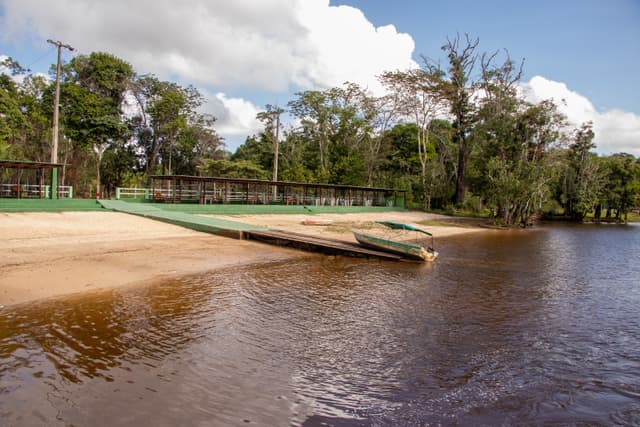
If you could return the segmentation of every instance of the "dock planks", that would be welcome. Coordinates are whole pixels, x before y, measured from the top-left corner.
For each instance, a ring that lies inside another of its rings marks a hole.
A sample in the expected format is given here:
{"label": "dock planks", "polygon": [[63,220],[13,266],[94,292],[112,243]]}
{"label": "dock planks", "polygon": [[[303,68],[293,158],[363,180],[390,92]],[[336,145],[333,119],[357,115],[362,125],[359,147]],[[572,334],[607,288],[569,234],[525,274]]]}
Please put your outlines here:
{"label": "dock planks", "polygon": [[106,209],[137,215],[185,227],[194,230],[237,239],[245,239],[280,246],[293,248],[330,255],[336,255],[365,258],[373,258],[397,261],[403,258],[394,254],[368,249],[357,244],[339,240],[324,238],[280,230],[275,230],[234,221],[195,215],[183,212],[167,211],[148,204],[108,200],[100,200],[99,203]]}
{"label": "dock planks", "polygon": [[307,251],[321,253],[329,255],[337,255],[366,258],[373,258],[397,261],[402,259],[402,257],[394,254],[368,249],[357,244],[339,240],[324,238],[280,230],[269,230],[265,231],[257,230],[245,231],[245,238],[249,240],[253,240],[285,247],[290,247]]}

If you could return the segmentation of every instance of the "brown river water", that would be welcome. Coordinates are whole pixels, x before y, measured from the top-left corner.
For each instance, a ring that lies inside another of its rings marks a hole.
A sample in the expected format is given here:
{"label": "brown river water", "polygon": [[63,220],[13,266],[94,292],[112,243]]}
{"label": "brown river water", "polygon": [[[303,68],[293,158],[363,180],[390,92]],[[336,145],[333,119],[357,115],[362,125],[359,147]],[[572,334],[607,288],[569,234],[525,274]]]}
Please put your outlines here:
{"label": "brown river water", "polygon": [[589,425],[640,425],[640,226],[583,226],[579,227],[544,227],[529,231],[489,232],[436,241],[441,256],[435,264],[396,263],[310,255],[292,261],[233,268],[144,287],[107,291],[7,307],[0,311],[0,426],[258,426]]}

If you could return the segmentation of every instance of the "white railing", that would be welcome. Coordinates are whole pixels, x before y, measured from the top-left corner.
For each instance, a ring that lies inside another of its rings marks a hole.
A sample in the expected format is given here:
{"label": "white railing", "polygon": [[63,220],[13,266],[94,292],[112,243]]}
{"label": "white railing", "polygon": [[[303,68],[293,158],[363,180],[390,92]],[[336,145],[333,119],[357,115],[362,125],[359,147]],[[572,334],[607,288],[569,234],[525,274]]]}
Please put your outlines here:
{"label": "white railing", "polygon": [[179,200],[199,200],[200,192],[196,190],[184,189],[176,190],[175,192],[171,189],[165,189],[157,188],[152,190],[149,189],[149,194],[148,198],[153,197],[154,199]]}
{"label": "white railing", "polygon": [[[51,190],[51,185],[46,185],[41,187],[38,185],[16,184],[5,183],[0,185],[0,197],[11,198],[50,198]],[[58,186],[58,198],[73,198],[73,186]]]}
{"label": "white railing", "polygon": [[116,199],[126,198],[143,199],[149,199],[150,190],[147,188],[130,188],[116,187]]}
{"label": "white railing", "polygon": [[73,198],[73,187],[71,186],[60,186],[58,187],[59,195],[58,193],[59,198]]}
{"label": "white railing", "polygon": [[224,189],[206,190],[203,195],[199,190],[187,189],[175,190],[175,198],[173,189],[159,188],[131,188],[117,187],[116,192],[116,199],[129,198],[150,200],[149,199],[172,201],[183,201],[190,200],[201,201],[207,204],[212,203],[239,203],[260,204],[277,204],[321,206],[393,206],[395,201],[382,198],[355,196],[351,198],[343,196],[320,196],[308,195],[304,198],[300,194],[289,194],[285,197],[281,192],[273,199],[273,192],[255,191],[232,191],[225,195]]}

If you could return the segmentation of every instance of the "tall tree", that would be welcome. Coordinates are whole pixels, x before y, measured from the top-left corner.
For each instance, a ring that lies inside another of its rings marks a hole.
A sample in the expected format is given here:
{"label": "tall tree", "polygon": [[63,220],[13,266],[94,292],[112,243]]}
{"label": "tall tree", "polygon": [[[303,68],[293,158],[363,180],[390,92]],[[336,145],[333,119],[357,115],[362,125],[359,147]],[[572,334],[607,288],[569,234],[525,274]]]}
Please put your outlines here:
{"label": "tall tree", "polygon": [[238,147],[231,157],[231,160],[238,161],[250,161],[260,166],[266,170],[273,170],[273,149],[272,134],[266,131],[246,138],[245,142]]}
{"label": "tall tree", "polygon": [[430,197],[427,186],[427,166],[434,149],[430,147],[432,124],[436,118],[445,111],[444,99],[441,95],[440,89],[442,84],[441,78],[442,74],[438,71],[427,71],[420,69],[383,73],[381,79],[382,83],[391,93],[395,94],[398,106],[398,110],[402,117],[410,120],[416,124],[416,137],[418,158],[421,166],[421,175],[423,208],[430,209]]}
{"label": "tall tree", "polygon": [[300,130],[301,139],[311,142],[308,147],[307,155],[316,160],[315,179],[319,182],[347,184],[360,184],[364,182],[366,173],[363,145],[371,132],[371,119],[363,106],[364,90],[354,83],[347,83],[342,87],[331,88],[325,91],[308,91],[297,94],[297,98],[288,103],[291,114],[300,120],[301,125]]}
{"label": "tall tree", "polygon": [[175,83],[162,81],[152,75],[144,75],[137,78],[131,90],[137,105],[137,114],[129,122],[143,153],[141,161],[147,175],[157,172],[161,167],[162,173],[174,173],[178,171],[185,173],[197,173],[197,167],[203,165],[204,159],[221,157],[220,149],[225,145],[214,129],[215,117],[199,112],[199,108],[205,100],[197,89],[191,86],[185,88]]}
{"label": "tall tree", "polygon": [[0,154],[2,158],[8,158],[10,152],[15,152],[17,143],[24,142],[24,133],[28,125],[25,115],[22,110],[21,93],[20,86],[14,81],[12,77],[24,71],[21,66],[10,58],[6,58],[0,65],[1,67],[10,71],[10,75],[3,72],[0,76]]}
{"label": "tall tree", "polygon": [[399,115],[399,108],[396,95],[392,93],[379,97],[368,96],[363,90],[361,102],[365,122],[369,125],[365,129],[364,144],[366,167],[366,186],[373,186],[374,180],[384,159],[384,151],[387,140],[385,137],[386,132],[394,125]]}
{"label": "tall tree", "polygon": [[589,121],[575,131],[568,150],[567,173],[565,177],[565,214],[576,221],[582,221],[588,213],[592,211],[597,205],[601,195],[604,173],[598,162],[597,157],[591,150],[595,149],[593,126]]}
{"label": "tall tree", "polygon": [[[601,203],[605,206],[607,219],[612,219],[612,211],[615,211],[615,220],[620,221],[627,221],[627,216],[631,209],[637,206],[640,200],[638,198],[640,194],[640,160],[629,154],[623,153],[619,153],[600,159],[601,166],[605,171],[603,190],[601,193]],[[600,218],[599,210],[596,215],[596,219]]]}
{"label": "tall tree", "polygon": [[293,115],[300,120],[302,131],[306,139],[314,142],[317,159],[316,173],[318,177],[319,182],[328,182],[329,176],[329,147],[334,130],[335,121],[327,93],[320,91],[306,91],[301,93],[297,93],[297,99],[290,101],[288,104],[290,110]]}
{"label": "tall tree", "polygon": [[517,89],[523,66],[516,66],[507,53],[505,60],[496,66],[497,54],[482,56],[482,78],[480,86],[483,94],[480,98],[476,124],[470,137],[474,142],[474,150],[471,157],[474,174],[474,188],[483,198],[494,214],[495,222],[509,226],[518,224],[524,226],[531,223],[532,217],[541,211],[551,196],[551,185],[555,177],[553,164],[556,160],[549,153],[558,141],[563,120],[563,116],[557,113],[555,105],[548,101],[537,104],[526,103],[518,94]]}
{"label": "tall tree", "polygon": [[180,138],[179,143],[178,159],[181,163],[176,165],[176,173],[180,174],[197,175],[200,166],[204,165],[206,159],[222,159],[226,157],[225,146],[223,138],[215,131],[214,126],[216,118],[207,114],[197,114],[189,120],[187,128]]}
{"label": "tall tree", "polygon": [[[454,117],[455,141],[458,147],[458,160],[456,182],[456,188],[453,202],[458,205],[465,200],[467,163],[470,150],[468,137],[476,119],[476,109],[472,99],[478,83],[473,80],[473,71],[478,58],[477,49],[479,42],[478,38],[472,39],[466,34],[464,41],[458,34],[454,39],[448,39],[442,49],[447,55],[449,66],[441,87],[441,93],[448,102],[450,114]],[[425,60],[430,68],[438,68]]]}
{"label": "tall tree", "polygon": [[299,182],[314,182],[315,179],[313,169],[316,166],[308,154],[310,143],[304,139],[302,134],[291,129],[284,131],[284,139],[280,147],[281,159],[281,179],[286,181]]}
{"label": "tall tree", "polygon": [[256,118],[262,122],[265,127],[262,137],[265,140],[271,141],[272,151],[273,155],[272,160],[272,180],[277,182],[278,178],[280,136],[280,115],[285,112],[285,110],[267,103],[265,110],[258,113]]}
{"label": "tall tree", "polygon": [[130,64],[108,53],[95,52],[88,55],[79,55],[72,59],[64,68],[64,81],[61,87],[62,97],[61,110],[65,136],[73,142],[74,149],[92,151],[96,154],[96,193],[100,192],[100,165],[105,150],[116,141],[125,141],[128,137],[128,131],[123,121],[123,113],[122,109],[128,87],[135,74]]}
{"label": "tall tree", "polygon": [[2,158],[22,158],[39,161],[48,161],[51,152],[50,141],[50,133],[51,109],[48,97],[50,90],[49,86],[44,77],[30,75],[28,70],[24,68],[17,62],[10,58],[6,58],[0,65],[0,69],[7,70],[0,73],[0,150]]}

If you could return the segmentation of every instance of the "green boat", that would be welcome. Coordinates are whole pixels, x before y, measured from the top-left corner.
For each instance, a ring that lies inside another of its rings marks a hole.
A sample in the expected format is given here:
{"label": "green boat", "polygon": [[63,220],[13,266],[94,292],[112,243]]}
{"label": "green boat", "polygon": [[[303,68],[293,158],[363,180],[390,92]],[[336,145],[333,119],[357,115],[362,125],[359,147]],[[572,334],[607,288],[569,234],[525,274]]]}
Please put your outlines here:
{"label": "green boat", "polygon": [[375,221],[378,223],[392,229],[414,231],[418,233],[426,234],[432,238],[431,245],[426,248],[417,244],[408,243],[358,232],[353,232],[355,238],[363,246],[400,255],[408,259],[419,261],[433,261],[437,258],[438,254],[433,247],[433,235],[426,231],[410,225],[388,221]]}

